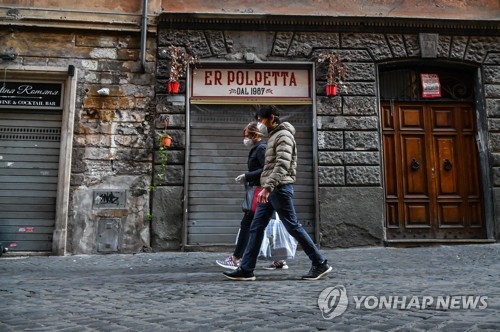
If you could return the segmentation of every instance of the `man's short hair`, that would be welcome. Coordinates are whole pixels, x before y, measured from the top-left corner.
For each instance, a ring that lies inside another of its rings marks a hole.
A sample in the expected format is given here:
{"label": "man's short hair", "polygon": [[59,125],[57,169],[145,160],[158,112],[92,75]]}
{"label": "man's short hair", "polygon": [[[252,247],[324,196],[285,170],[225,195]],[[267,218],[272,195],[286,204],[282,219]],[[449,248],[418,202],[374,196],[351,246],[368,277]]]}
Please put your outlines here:
{"label": "man's short hair", "polygon": [[271,105],[261,107],[257,112],[257,116],[259,116],[262,118],[264,118],[269,119],[273,114],[276,119],[276,122],[279,123],[279,111],[275,106]]}

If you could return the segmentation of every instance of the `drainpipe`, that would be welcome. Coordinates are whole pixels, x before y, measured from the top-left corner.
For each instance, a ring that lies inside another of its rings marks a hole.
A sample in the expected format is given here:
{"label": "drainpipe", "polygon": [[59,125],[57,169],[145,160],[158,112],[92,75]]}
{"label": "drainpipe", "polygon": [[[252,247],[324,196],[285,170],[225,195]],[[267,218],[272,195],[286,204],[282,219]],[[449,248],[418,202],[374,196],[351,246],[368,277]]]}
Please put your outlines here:
{"label": "drainpipe", "polygon": [[146,73],[146,54],[147,32],[147,26],[148,4],[148,0],[143,0],[143,9],[141,23],[141,42],[140,55],[141,69],[142,73]]}

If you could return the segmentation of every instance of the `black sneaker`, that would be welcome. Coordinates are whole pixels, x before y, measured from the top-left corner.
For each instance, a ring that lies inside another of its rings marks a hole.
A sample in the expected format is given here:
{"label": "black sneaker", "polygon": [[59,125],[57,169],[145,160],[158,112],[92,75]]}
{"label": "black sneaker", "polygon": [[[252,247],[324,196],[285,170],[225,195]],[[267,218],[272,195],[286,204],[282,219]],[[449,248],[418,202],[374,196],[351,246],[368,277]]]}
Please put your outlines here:
{"label": "black sneaker", "polygon": [[317,266],[313,265],[307,274],[303,276],[302,277],[303,280],[317,280],[324,276],[332,271],[332,267],[327,264],[327,260],[323,260],[325,261],[321,264]]}
{"label": "black sneaker", "polygon": [[232,280],[239,281],[252,281],[256,280],[256,277],[255,277],[253,272],[250,272],[242,270],[239,266],[235,271],[229,272],[223,272],[223,275],[228,278]]}

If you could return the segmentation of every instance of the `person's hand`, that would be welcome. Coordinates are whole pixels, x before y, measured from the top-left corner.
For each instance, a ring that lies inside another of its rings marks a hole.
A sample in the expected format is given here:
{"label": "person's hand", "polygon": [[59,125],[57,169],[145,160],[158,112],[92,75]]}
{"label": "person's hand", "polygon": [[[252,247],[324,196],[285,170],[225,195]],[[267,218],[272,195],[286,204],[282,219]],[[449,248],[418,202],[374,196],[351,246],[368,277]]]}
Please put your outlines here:
{"label": "person's hand", "polygon": [[235,180],[237,183],[241,183],[245,181],[245,174],[242,174],[238,176],[235,179]]}
{"label": "person's hand", "polygon": [[270,193],[265,187],[258,195],[257,198],[257,202],[260,203],[267,203],[268,201],[268,197]]}

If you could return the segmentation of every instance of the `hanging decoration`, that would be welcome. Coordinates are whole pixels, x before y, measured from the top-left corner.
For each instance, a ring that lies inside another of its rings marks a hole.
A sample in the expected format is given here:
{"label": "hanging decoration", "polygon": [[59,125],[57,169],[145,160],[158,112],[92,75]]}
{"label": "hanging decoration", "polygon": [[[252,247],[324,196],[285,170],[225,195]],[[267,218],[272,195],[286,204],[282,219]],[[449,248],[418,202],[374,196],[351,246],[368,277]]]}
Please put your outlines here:
{"label": "hanging decoration", "polygon": [[159,140],[160,146],[165,147],[170,147],[172,142],[172,138],[171,137],[168,133],[167,131],[168,123],[168,119],[167,116],[164,120],[164,133],[160,136]]}
{"label": "hanging decoration", "polygon": [[170,61],[169,80],[167,83],[167,93],[179,93],[180,78],[185,75],[190,64],[195,64],[199,63],[199,57],[188,54],[183,48],[176,46],[172,45],[168,47],[168,52],[170,57]]}
{"label": "hanging decoration", "polygon": [[347,72],[340,59],[338,55],[331,51],[325,51],[327,50],[321,52],[318,56],[318,63],[325,63],[327,66],[327,71],[326,75],[327,83],[325,88],[327,96],[333,96],[337,95],[337,88],[339,85],[343,85],[343,80],[345,80],[346,74]]}

